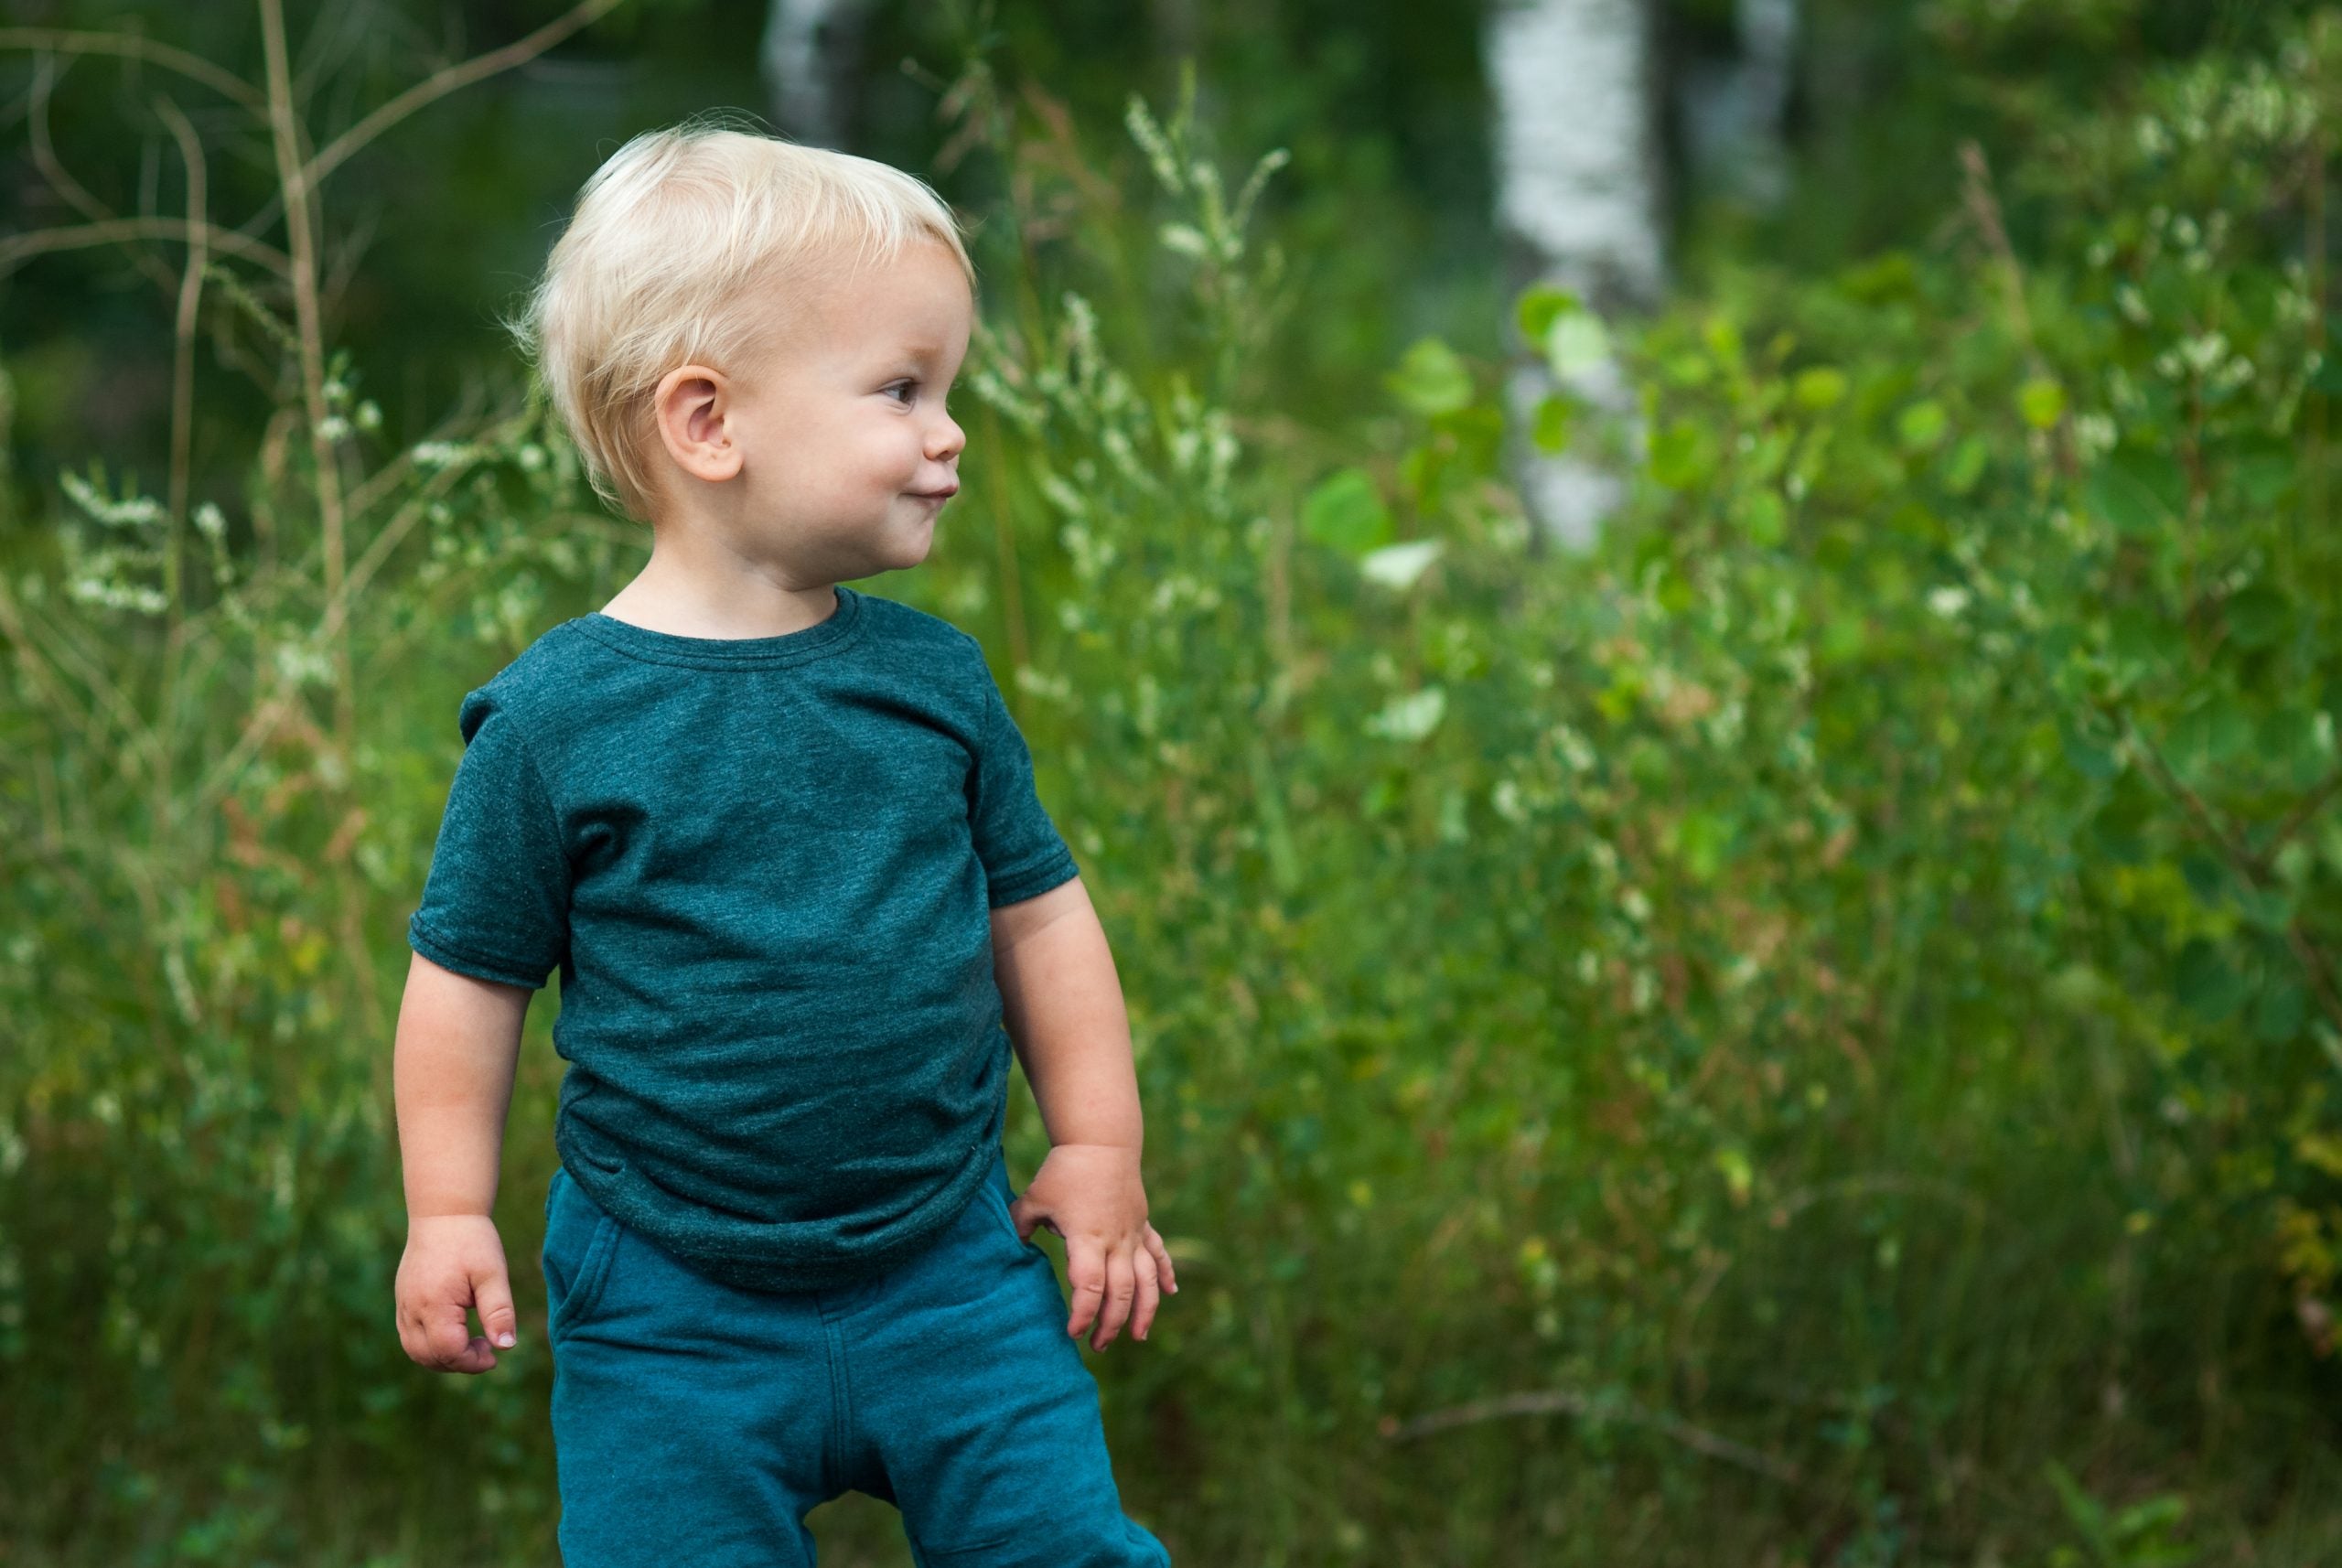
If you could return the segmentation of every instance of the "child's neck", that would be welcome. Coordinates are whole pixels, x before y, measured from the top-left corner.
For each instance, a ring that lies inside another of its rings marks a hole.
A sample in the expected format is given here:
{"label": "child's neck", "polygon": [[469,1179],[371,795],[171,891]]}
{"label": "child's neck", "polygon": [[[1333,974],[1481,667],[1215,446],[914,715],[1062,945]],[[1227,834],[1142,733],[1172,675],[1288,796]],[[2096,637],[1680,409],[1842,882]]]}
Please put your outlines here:
{"label": "child's neck", "polygon": [[640,573],[601,608],[603,614],[650,630],[687,637],[735,639],[786,635],[819,624],[834,614],[840,604],[833,583],[795,583],[780,575],[771,563],[748,563],[723,545],[695,544],[685,529],[657,527],[651,558]]}

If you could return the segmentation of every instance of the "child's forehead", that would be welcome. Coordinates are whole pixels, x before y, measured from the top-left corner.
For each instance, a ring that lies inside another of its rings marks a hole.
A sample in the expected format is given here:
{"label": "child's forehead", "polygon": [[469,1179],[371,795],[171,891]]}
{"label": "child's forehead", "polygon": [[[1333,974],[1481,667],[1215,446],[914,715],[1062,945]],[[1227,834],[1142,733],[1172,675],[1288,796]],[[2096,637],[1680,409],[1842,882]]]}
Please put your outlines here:
{"label": "child's forehead", "polygon": [[955,265],[948,275],[907,255],[854,270],[834,268],[810,276],[800,274],[765,290],[768,312],[779,323],[820,335],[829,342],[888,352],[914,353],[939,359],[956,348],[972,328],[972,295]]}
{"label": "child's forehead", "polygon": [[967,279],[955,254],[939,242],[913,237],[889,255],[838,243],[810,252],[780,269],[794,290],[870,310],[887,299],[928,293],[967,294]]}

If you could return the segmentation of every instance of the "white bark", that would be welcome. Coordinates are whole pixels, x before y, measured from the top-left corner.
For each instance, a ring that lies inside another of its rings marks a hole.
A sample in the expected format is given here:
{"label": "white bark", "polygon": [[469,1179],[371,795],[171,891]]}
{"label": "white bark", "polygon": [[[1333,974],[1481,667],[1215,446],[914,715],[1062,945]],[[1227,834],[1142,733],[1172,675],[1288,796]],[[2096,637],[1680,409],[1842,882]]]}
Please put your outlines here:
{"label": "white bark", "polygon": [[850,107],[849,97],[868,0],[771,0],[758,59],[776,126],[793,140],[833,148],[841,146]]}
{"label": "white bark", "polygon": [[[1603,316],[1655,303],[1667,284],[1649,0],[1497,0],[1483,40],[1497,115],[1494,138],[1499,226],[1525,253],[1527,277],[1568,287]],[[1564,545],[1583,549],[1624,494],[1624,480],[1614,469],[1576,450],[1550,456],[1523,444],[1514,458],[1515,478],[1532,517]],[[1568,390],[1623,420],[1632,416],[1628,391],[1615,363],[1604,362],[1574,376]],[[1520,428],[1527,428],[1536,403],[1553,383],[1541,356],[1511,375],[1507,389]]]}
{"label": "white bark", "polygon": [[1705,62],[1686,70],[1677,90],[1689,160],[1702,172],[1720,179],[1742,198],[1764,210],[1777,208],[1788,193],[1789,169],[1786,142],[1786,116],[1792,81],[1799,19],[1799,0],[1737,0],[1735,16],[1740,53],[1730,62]]}

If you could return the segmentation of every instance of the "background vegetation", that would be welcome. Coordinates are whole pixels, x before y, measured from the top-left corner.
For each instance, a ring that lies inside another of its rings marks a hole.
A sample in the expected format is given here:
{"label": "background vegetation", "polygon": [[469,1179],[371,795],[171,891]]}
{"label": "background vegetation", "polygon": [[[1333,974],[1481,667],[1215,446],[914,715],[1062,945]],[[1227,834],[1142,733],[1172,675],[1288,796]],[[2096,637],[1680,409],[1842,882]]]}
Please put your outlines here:
{"label": "background vegetation", "polygon": [[[1117,949],[1150,1112],[1150,1194],[1187,1284],[1148,1344],[1096,1359],[1126,1502],[1191,1563],[2313,1564],[2342,1560],[2334,1309],[2342,1250],[2342,789],[2328,255],[2342,26],[2324,6],[2057,0],[1817,5],[1799,119],[1799,196],[1769,216],[1684,189],[1677,292],[1650,319],[1604,325],[1552,290],[1509,298],[1488,234],[1468,14],[1286,1],[1207,18],[1192,79],[1140,54],[1115,16],[1026,4],[882,16],[855,147],[923,170],[982,220],[985,326],[966,387],[969,485],[925,567],[866,585],[967,624],[991,647]],[[640,532],[598,514],[492,327],[610,140],[712,102],[752,103],[753,5],[644,0],[352,148],[313,191],[302,173],[434,65],[525,37],[554,8],[467,5],[460,48],[435,6],[320,13],[58,4],[0,34],[17,206],[0,240],[8,482],[0,504],[0,1556],[19,1563],[551,1563],[554,1503],[536,1252],[558,1063],[532,1015],[499,1213],[524,1310],[523,1348],[480,1380],[418,1372],[388,1326],[403,1219],[387,1073],[403,941],[456,757],[455,703],[552,622],[598,606],[641,561]],[[1633,429],[1557,404],[1532,434],[1632,454],[1633,503],[1586,558],[1542,549],[1500,474],[1499,325],[1561,362],[1613,346],[1642,391]],[[902,1562],[887,1510],[851,1498],[819,1513],[826,1562]],[[1020,1084],[1009,1159],[1029,1173],[1044,1144]],[[1672,12],[1691,48],[1721,6]]]}

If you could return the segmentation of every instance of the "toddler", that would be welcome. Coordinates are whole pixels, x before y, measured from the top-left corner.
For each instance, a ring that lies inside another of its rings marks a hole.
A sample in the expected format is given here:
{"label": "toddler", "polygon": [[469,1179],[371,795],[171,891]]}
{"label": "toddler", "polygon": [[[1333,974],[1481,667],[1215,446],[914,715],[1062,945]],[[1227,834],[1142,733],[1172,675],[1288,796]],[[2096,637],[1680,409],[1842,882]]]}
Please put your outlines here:
{"label": "toddler", "polygon": [[[806,1513],[850,1488],[894,1502],[920,1565],[1163,1565],[1165,1548],[1121,1510],[1091,1379],[1073,1338],[1144,1337],[1175,1273],[1142,1189],[1142,1121],[1123,1004],[1110,951],[1073,859],[1035,794],[1030,756],[975,639],[936,617],[844,585],[925,559],[966,438],[945,407],[972,332],[974,274],[951,212],[922,181],[877,162],[703,123],[634,138],[591,177],[518,328],[601,493],[653,529],[650,562],[603,609],[555,625],[460,705],[463,751],[409,940],[414,953],[399,1018],[393,1078],[411,1230],[395,1285],[402,1345],[425,1367],[478,1374],[518,1340],[505,1256],[490,1215],[521,1022],[532,994],[559,968],[561,1082],[543,1245],[562,1552],[568,1568],[762,1568],[814,1562]],[[1021,1196],[1010,1185],[1000,1147],[1011,1049],[1021,1060],[1053,1146]],[[1071,1305],[1032,1232],[1044,1225],[1064,1239]]]}

